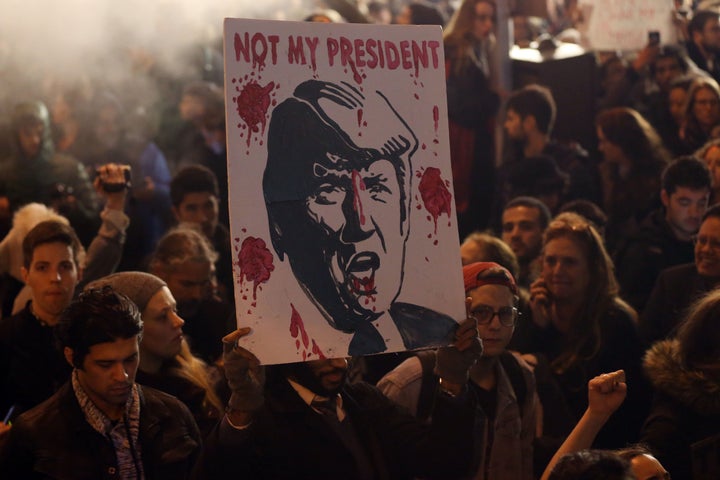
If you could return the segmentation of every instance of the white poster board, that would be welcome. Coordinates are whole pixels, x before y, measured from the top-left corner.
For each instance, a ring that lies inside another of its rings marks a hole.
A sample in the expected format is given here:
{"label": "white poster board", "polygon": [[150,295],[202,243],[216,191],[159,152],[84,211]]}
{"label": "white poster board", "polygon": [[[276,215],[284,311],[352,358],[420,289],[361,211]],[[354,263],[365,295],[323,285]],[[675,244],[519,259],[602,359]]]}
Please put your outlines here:
{"label": "white poster board", "polygon": [[233,241],[238,324],[254,330],[242,343],[266,364],[405,350],[449,343],[457,321],[465,317],[463,289],[449,155],[443,51],[440,28],[310,23],[225,19],[225,56],[230,218]]}
{"label": "white poster board", "polygon": [[602,51],[626,50],[630,51],[643,49],[648,43],[648,31],[659,31],[661,44],[672,44],[676,42],[676,32],[673,22],[673,13],[674,7],[673,0],[581,0],[579,4],[585,20],[586,35],[592,49]]}

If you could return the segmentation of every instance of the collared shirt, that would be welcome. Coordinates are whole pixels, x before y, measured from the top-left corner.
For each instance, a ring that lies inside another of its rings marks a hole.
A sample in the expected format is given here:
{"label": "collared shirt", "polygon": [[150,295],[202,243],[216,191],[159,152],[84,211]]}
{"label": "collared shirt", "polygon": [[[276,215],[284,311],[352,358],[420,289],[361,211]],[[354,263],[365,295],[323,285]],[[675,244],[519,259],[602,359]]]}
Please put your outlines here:
{"label": "collared shirt", "polygon": [[139,440],[140,399],[137,385],[133,383],[132,392],[125,405],[125,412],[119,421],[113,421],[93,403],[78,380],[77,370],[73,370],[71,379],[74,392],[79,405],[89,425],[100,434],[112,442],[115,450],[118,464],[119,477],[125,480],[142,480],[144,477]]}
{"label": "collared shirt", "polygon": [[[292,388],[296,391],[303,401],[315,411],[320,414],[321,412],[319,411],[311,405],[314,400],[327,400],[328,398],[316,394],[302,385],[290,379],[287,379]],[[343,401],[341,395],[336,394],[336,410],[338,419],[341,423],[345,419],[346,415],[343,406]]]}

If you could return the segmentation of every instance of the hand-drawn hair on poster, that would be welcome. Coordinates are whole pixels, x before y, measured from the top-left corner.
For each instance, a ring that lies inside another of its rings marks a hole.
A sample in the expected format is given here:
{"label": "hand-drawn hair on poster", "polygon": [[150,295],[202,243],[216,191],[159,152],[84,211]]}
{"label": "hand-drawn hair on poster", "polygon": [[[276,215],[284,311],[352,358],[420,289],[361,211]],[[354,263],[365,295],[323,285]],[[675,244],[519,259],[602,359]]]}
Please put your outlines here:
{"label": "hand-drawn hair on poster", "polygon": [[410,204],[412,173],[411,160],[418,147],[418,141],[410,126],[381,92],[362,93],[350,84],[308,80],[297,86],[293,95],[275,107],[270,120],[267,141],[267,162],[263,178],[263,187],[273,247],[281,260],[287,259],[301,288],[331,326],[346,333],[354,333],[347,352],[352,355],[376,353],[386,350],[386,343],[374,323],[387,315],[394,323],[407,349],[448,344],[456,323],[451,317],[418,305],[396,301],[403,283],[406,245],[409,231]]}

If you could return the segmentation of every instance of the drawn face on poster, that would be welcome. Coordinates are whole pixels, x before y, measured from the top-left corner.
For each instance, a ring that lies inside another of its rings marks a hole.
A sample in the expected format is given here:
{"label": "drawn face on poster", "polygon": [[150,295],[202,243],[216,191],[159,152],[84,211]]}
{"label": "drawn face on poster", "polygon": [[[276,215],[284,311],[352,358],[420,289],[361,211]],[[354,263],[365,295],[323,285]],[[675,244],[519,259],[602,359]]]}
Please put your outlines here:
{"label": "drawn face on poster", "polygon": [[[253,278],[253,306],[257,306],[257,284],[269,284],[276,265],[288,266],[292,276],[284,281],[295,284],[313,308],[301,311],[291,299],[290,334],[296,341],[295,356],[302,350],[302,360],[335,354],[364,354],[449,344],[456,324],[452,315],[399,298],[405,290],[413,199],[417,199],[416,209],[423,209],[427,219],[433,219],[434,231],[425,237],[436,255],[438,243],[437,222],[440,215],[447,214],[448,226],[440,236],[452,238],[450,178],[442,178],[442,169],[429,166],[415,169],[415,156],[428,149],[419,140],[406,115],[402,114],[391,92],[367,87],[354,64],[351,73],[323,81],[316,72],[310,79],[300,77],[286,97],[278,102],[283,82],[258,83],[252,75],[239,82],[236,76],[227,83],[235,83],[233,102],[240,117],[245,157],[251,157],[252,138],[264,144],[264,167],[261,181],[269,242],[254,236],[236,236],[240,285]],[[307,334],[311,330],[320,332],[319,321],[338,335],[320,348],[314,335]],[[459,266],[456,235],[449,270]],[[439,106],[430,105],[434,122],[438,125]],[[247,299],[249,291],[240,288],[240,299]],[[231,192],[234,178],[232,159],[230,163]],[[454,298],[462,300],[461,283]],[[235,42],[240,41],[242,56],[243,36],[235,35]],[[253,40],[248,34],[248,59]],[[331,50],[332,36],[324,42]],[[254,315],[252,308],[239,314]],[[430,263],[427,257],[414,262]],[[231,218],[235,218],[231,196]],[[265,106],[268,114],[258,114]]]}

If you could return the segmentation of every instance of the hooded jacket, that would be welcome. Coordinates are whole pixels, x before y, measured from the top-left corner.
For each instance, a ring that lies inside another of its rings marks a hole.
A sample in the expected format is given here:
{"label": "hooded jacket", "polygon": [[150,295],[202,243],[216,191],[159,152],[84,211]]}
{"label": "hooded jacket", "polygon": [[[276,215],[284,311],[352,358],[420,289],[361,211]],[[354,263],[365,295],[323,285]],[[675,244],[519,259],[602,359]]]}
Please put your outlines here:
{"label": "hooded jacket", "polygon": [[[712,455],[720,442],[720,378],[699,370],[694,370],[683,364],[678,339],[657,342],[646,354],[644,361],[644,369],[656,392],[651,412],[644,425],[641,437],[642,442],[647,444],[674,478],[704,478],[696,469]],[[720,465],[716,463],[703,465],[715,472],[720,469]]]}

